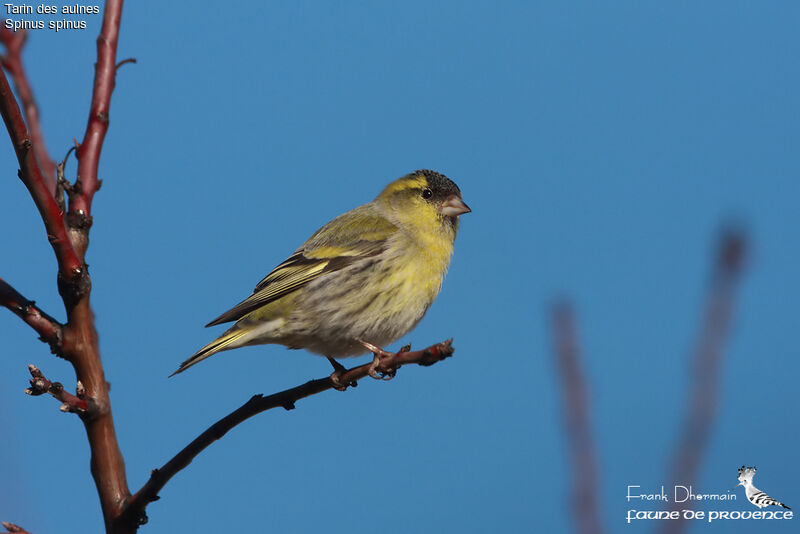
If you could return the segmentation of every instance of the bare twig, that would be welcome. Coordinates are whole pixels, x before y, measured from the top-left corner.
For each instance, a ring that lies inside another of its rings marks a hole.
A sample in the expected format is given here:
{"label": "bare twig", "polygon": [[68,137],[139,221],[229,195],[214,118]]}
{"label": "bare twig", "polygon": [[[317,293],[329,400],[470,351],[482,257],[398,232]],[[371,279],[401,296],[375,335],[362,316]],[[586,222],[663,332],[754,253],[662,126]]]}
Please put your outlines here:
{"label": "bare twig", "polygon": [[581,366],[577,335],[572,308],[568,303],[562,302],[555,305],[552,310],[552,325],[556,358],[563,385],[565,427],[573,466],[573,494],[571,502],[578,532],[586,534],[597,534],[603,531],[598,505],[597,465],[591,429],[588,394],[586,383]]}
{"label": "bare twig", "polygon": [[55,165],[47,151],[40,120],[38,107],[25,71],[22,59],[22,51],[27,35],[27,30],[12,31],[3,25],[0,29],[0,41],[5,45],[6,53],[2,57],[2,65],[10,74],[22,104],[27,124],[30,131],[35,156],[42,171],[45,183],[51,194],[55,192]]}
{"label": "bare twig", "polygon": [[119,62],[117,64],[114,69],[117,70],[126,64],[136,64],[138,59],[134,58],[126,58],[126,59]]}
{"label": "bare twig", "polygon": [[55,197],[57,204],[62,212],[66,212],[66,205],[64,196],[65,192],[72,194],[74,190],[73,187],[65,177],[65,170],[70,154],[78,148],[77,140],[75,143],[67,152],[62,161],[57,164],[56,169],[56,188]]}
{"label": "bare twig", "polygon": [[[722,232],[715,262],[704,318],[692,359],[691,390],[686,408],[685,423],[676,451],[671,470],[671,477],[675,483],[688,486],[694,483],[709,439],[717,406],[721,362],[734,308],[734,299],[746,255],[747,241],[743,232],[736,229],[727,229]],[[664,522],[661,532],[673,534],[684,532],[688,525],[687,521],[682,519]],[[692,505],[690,501],[685,503],[671,503],[670,510],[679,510]]]}
{"label": "bare twig", "polygon": [[32,377],[30,381],[31,387],[26,389],[25,393],[29,395],[36,396],[42,395],[48,393],[63,403],[60,408],[62,412],[71,412],[79,414],[84,414],[89,410],[88,402],[84,399],[85,391],[79,380],[76,390],[76,395],[71,394],[64,389],[62,384],[58,382],[51,382],[45,378],[41,371],[35,366],[29,363],[28,368]]}
{"label": "bare twig", "polygon": [[38,333],[41,340],[49,344],[52,353],[62,356],[62,347],[61,343],[63,327],[60,323],[36,306],[34,301],[28,300],[2,279],[0,277],[0,306],[6,307],[18,316]]}
{"label": "bare twig", "polygon": [[[255,395],[238,409],[218,421],[194,440],[175,456],[160,468],[153,470],[149,479],[127,504],[120,521],[136,525],[146,522],[145,510],[148,504],[158,499],[158,493],[174,475],[189,465],[193,459],[215,441],[223,437],[228,431],[249,418],[257,414],[273,408],[282,407],[288,410],[294,409],[296,401],[338,386],[331,376],[310,381],[304,384],[269,396]],[[403,351],[380,358],[380,368],[385,371],[394,370],[406,364],[432,365],[452,355],[454,351],[451,339],[419,351],[407,352]],[[372,362],[342,372],[337,368],[339,384],[352,385],[369,374],[375,368]]]}

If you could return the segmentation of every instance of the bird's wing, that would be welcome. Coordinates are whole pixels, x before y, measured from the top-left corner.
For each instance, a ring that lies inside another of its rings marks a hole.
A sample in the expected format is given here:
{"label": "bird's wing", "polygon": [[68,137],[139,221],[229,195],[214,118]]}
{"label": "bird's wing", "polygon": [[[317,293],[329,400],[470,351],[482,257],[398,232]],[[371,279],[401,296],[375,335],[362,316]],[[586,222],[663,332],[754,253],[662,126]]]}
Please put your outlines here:
{"label": "bird's wing", "polygon": [[342,215],[321,228],[288,259],[276,267],[256,286],[252,295],[205,326],[211,326],[240,319],[255,310],[303,287],[323,274],[339,270],[361,259],[380,254],[385,248],[387,240],[397,231],[397,227],[385,218],[365,205]]}

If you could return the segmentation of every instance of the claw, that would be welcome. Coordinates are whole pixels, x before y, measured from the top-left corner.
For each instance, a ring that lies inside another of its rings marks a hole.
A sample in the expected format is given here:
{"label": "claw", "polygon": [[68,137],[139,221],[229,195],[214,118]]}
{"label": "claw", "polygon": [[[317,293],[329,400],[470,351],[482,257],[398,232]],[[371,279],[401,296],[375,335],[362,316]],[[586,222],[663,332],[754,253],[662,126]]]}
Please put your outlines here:
{"label": "claw", "polygon": [[[373,361],[368,371],[369,376],[375,379],[382,380],[390,380],[395,377],[397,369],[385,367],[382,366],[382,359],[388,357],[394,356],[394,354],[361,339],[357,339],[358,342],[364,346],[368,350],[373,353],[374,357]],[[406,352],[410,347],[410,345],[402,348],[400,352]]]}
{"label": "claw", "polygon": [[343,375],[348,371],[344,366],[334,359],[330,357],[327,357],[328,361],[330,362],[334,369],[333,373],[330,376],[334,388],[338,391],[345,391],[348,386],[357,387],[357,381],[346,382],[341,379]]}
{"label": "claw", "polygon": [[395,377],[396,373],[396,369],[388,368],[381,368],[382,364],[382,360],[380,356],[376,353],[368,371],[369,374],[372,378],[380,380],[390,380]]}

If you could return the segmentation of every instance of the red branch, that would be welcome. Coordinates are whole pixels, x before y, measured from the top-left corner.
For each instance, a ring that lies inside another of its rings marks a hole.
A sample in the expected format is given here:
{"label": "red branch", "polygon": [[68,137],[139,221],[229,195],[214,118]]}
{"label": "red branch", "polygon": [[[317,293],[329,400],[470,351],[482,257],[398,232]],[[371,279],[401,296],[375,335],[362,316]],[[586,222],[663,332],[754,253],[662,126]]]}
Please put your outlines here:
{"label": "red branch", "polygon": [[33,144],[33,149],[37,160],[42,171],[44,180],[51,194],[55,194],[55,164],[48,154],[42,131],[38,108],[29,82],[25,70],[21,55],[27,35],[26,30],[12,31],[3,25],[0,29],[0,41],[6,46],[6,54],[1,57],[2,65],[10,74],[22,104]]}
{"label": "red branch", "polygon": [[598,506],[597,464],[591,430],[589,407],[588,392],[581,365],[576,329],[572,310],[568,303],[562,303],[555,306],[552,311],[552,324],[555,346],[555,354],[563,384],[564,400],[564,418],[573,469],[573,496],[571,502],[578,532],[588,534],[596,534],[603,531]]}
{"label": "red branch", "polygon": [[[717,406],[721,363],[734,309],[734,297],[743,267],[747,246],[746,236],[739,230],[727,229],[721,235],[702,327],[693,356],[692,381],[691,390],[686,408],[685,423],[676,451],[671,471],[674,483],[689,486],[695,482],[710,435]],[[682,515],[680,520],[664,522],[662,532],[672,534],[684,532],[689,525]],[[693,504],[671,502],[670,510],[680,510]]]}
{"label": "red branch", "polygon": [[[79,161],[78,170],[78,180],[75,185],[77,194],[71,199],[68,217],[71,225],[81,228],[88,228],[92,225],[91,207],[93,196],[102,183],[98,178],[98,169],[101,150],[109,125],[109,112],[111,97],[115,84],[117,46],[123,0],[107,0],[101,32],[97,39],[97,62],[95,66],[95,77],[89,117],[85,134],[76,155]],[[77,247],[82,256],[88,243],[82,247]]]}
{"label": "red branch", "polygon": [[45,378],[41,372],[36,366],[29,364],[28,368],[32,377],[30,381],[31,387],[26,389],[25,393],[29,395],[36,396],[42,395],[48,393],[63,403],[60,408],[62,412],[71,412],[81,414],[85,414],[89,407],[87,400],[85,400],[85,390],[79,380],[75,396],[64,389],[62,384],[58,382],[51,382]]}
{"label": "red branch", "polygon": [[28,189],[39,211],[46,228],[49,240],[54,250],[62,279],[67,282],[75,282],[85,271],[68,238],[61,212],[41,172],[32,148],[33,142],[28,132],[18,105],[14,97],[4,72],[0,68],[0,111],[14,147],[20,167],[19,177]]}
{"label": "red branch", "polygon": [[452,355],[454,351],[451,339],[419,351],[401,351],[395,354],[382,355],[378,366],[373,362],[347,370],[339,366],[332,376],[309,381],[302,385],[267,396],[255,395],[242,406],[214,424],[201,434],[174,457],[161,467],[152,471],[150,478],[140,490],[128,502],[120,520],[129,524],[143,524],[147,521],[145,510],[148,504],[158,499],[158,493],[174,475],[189,465],[192,460],[215,441],[221,438],[230,430],[247,419],[267,410],[279,407],[289,410],[294,409],[296,401],[330,389],[345,389],[346,385],[355,386],[359,380],[367,376],[377,368],[387,376],[394,376],[395,371],[403,365],[414,364],[429,366]]}
{"label": "red branch", "polygon": [[34,302],[27,299],[0,277],[0,306],[6,307],[18,316],[38,333],[41,340],[49,344],[53,353],[62,356],[62,348],[61,344],[63,328],[61,324],[36,306]]}

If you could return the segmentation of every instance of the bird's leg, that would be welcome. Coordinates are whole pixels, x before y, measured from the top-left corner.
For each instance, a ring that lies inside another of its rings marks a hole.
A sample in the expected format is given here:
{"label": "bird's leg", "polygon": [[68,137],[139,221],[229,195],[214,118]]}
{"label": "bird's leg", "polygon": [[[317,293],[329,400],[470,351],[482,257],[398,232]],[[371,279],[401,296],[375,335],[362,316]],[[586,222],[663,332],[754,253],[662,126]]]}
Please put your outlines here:
{"label": "bird's leg", "polygon": [[[391,380],[396,374],[397,368],[384,365],[383,359],[397,355],[387,351],[375,345],[360,339],[356,340],[368,350],[373,353],[374,358],[368,372],[372,378],[384,380]],[[401,348],[398,353],[408,352],[412,346],[410,344]]]}
{"label": "bird's leg", "polygon": [[330,376],[334,388],[338,391],[345,391],[348,386],[356,387],[358,385],[356,380],[348,383],[342,381],[341,378],[347,371],[345,367],[337,361],[331,357],[327,357],[328,361],[330,362],[334,369],[333,373]]}

